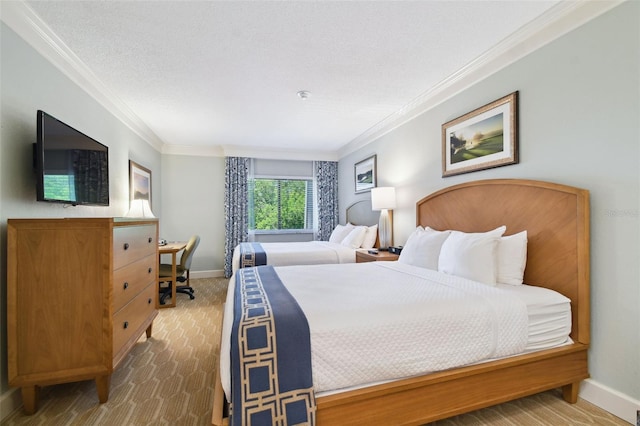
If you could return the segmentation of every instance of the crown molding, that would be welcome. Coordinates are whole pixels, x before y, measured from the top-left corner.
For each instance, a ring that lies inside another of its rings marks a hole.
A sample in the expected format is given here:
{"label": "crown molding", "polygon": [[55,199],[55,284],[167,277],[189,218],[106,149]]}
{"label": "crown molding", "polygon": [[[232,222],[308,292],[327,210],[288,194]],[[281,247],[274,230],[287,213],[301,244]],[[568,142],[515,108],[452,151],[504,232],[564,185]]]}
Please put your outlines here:
{"label": "crown molding", "polygon": [[267,149],[257,146],[221,145],[211,146],[195,146],[173,145],[165,144],[162,149],[162,154],[171,155],[199,156],[210,157],[223,157],[227,156],[269,159],[288,160],[311,161],[317,160],[322,161],[338,161],[337,152],[312,151],[285,149]]}
{"label": "crown molding", "polygon": [[162,149],[164,143],[134,112],[111,91],[105,85],[48,26],[24,1],[0,1],[0,19],[37,51],[63,73],[140,137],[158,151]]}
{"label": "crown molding", "polygon": [[482,55],[419,96],[351,141],[338,151],[338,157],[342,158],[376,140],[418,116],[430,110],[482,80],[508,66],[538,49],[610,10],[627,0],[604,0],[600,1],[580,0],[565,0],[555,6],[529,23]]}
{"label": "crown molding", "polygon": [[224,156],[229,156],[246,157],[268,159],[291,160],[320,161],[339,161],[338,152],[322,151],[313,151],[289,149],[265,149],[264,147],[252,146],[223,146]]}
{"label": "crown molding", "polygon": [[225,156],[224,152],[222,147],[218,145],[212,146],[190,146],[170,144],[164,144],[161,151],[162,154],[173,155],[198,156],[211,157],[221,157]]}

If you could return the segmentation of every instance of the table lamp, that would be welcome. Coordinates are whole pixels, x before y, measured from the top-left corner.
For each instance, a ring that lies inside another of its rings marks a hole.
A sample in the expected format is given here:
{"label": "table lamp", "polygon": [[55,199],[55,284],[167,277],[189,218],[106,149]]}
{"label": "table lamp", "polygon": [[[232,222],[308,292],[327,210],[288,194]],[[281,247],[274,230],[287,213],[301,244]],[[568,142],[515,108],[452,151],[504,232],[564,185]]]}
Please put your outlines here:
{"label": "table lamp", "polygon": [[379,187],[371,189],[371,196],[372,210],[380,210],[379,229],[380,250],[387,250],[392,243],[392,219],[389,211],[396,207],[395,187]]}
{"label": "table lamp", "polygon": [[130,207],[129,211],[126,213],[125,217],[137,218],[155,218],[151,210],[148,200],[144,199],[135,199],[131,200]]}

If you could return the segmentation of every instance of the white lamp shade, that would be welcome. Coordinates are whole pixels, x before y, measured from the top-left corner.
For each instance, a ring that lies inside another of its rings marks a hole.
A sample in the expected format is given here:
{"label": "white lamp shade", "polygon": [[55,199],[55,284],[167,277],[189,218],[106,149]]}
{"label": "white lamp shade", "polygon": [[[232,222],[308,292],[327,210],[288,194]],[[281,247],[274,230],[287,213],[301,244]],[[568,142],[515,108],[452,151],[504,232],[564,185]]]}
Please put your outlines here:
{"label": "white lamp shade", "polygon": [[125,217],[140,218],[155,218],[151,210],[148,200],[144,199],[135,199],[130,202],[130,208]]}
{"label": "white lamp shade", "polygon": [[396,206],[396,202],[395,187],[378,187],[371,190],[371,196],[372,210],[394,209]]}

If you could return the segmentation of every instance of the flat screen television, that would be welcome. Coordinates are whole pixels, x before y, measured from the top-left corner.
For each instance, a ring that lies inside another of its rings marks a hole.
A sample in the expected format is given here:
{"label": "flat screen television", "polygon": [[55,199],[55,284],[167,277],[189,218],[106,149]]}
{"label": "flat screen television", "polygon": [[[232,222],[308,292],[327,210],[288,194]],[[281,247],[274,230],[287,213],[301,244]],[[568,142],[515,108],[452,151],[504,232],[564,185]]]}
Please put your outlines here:
{"label": "flat screen television", "polygon": [[37,175],[37,201],[57,202],[74,205],[90,205],[109,206],[109,180],[108,147],[80,132],[43,111],[37,110],[37,141],[35,145],[35,164]]}

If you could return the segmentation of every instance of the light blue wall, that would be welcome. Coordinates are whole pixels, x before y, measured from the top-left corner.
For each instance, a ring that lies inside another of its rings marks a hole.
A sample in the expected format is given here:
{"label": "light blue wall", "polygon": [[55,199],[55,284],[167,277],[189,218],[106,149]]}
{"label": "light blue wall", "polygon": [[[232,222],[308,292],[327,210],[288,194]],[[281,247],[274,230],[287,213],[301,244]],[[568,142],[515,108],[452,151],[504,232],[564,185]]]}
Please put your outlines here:
{"label": "light blue wall", "polygon": [[[1,97],[0,112],[0,259],[3,271],[0,275],[0,396],[8,390],[6,354],[6,254],[6,224],[8,218],[95,217],[121,216],[128,210],[129,184],[128,160],[131,159],[152,170],[153,207],[155,211],[162,204],[162,195],[159,189],[161,170],[160,154],[123,124],[27,44],[2,22],[0,30],[1,71],[0,78]],[[32,145],[36,140],[36,112],[39,108],[43,110],[109,147],[110,207],[94,207],[84,206],[70,207],[55,203],[36,202],[36,181],[33,169]]]}
{"label": "light blue wall", "polygon": [[[394,210],[395,244],[402,244],[415,226],[415,202],[437,189],[467,181],[494,178],[519,178],[544,180],[586,188],[591,192],[591,236],[592,348],[590,352],[590,371],[594,380],[635,399],[640,399],[640,196],[640,105],[640,2],[627,2],[580,28],[549,44],[382,137],[373,143],[341,159],[339,168],[341,220],[344,224],[344,207],[370,194],[353,194],[353,164],[373,154],[377,154],[378,185],[397,187],[398,208]],[[520,93],[520,164],[446,178],[441,178],[441,124],[516,90]]]}
{"label": "light blue wall", "polygon": [[172,241],[180,240],[185,241],[192,235],[199,234],[201,241],[194,255],[192,266],[193,271],[222,271],[224,263],[224,244],[225,238],[224,213],[224,200],[225,162],[223,157],[203,157],[176,155],[162,155],[162,168],[161,189],[163,196],[160,218],[160,237]]}

